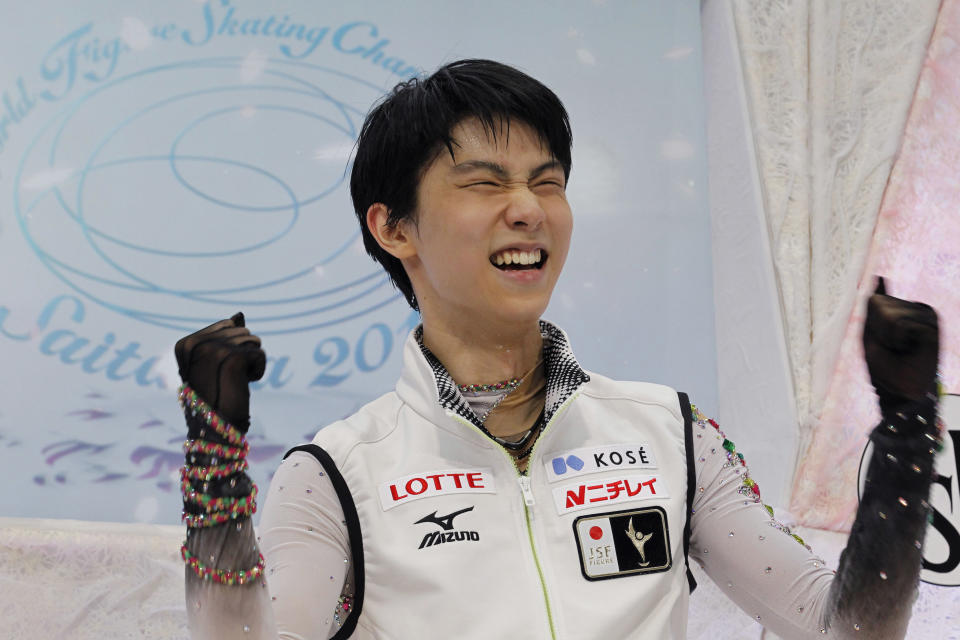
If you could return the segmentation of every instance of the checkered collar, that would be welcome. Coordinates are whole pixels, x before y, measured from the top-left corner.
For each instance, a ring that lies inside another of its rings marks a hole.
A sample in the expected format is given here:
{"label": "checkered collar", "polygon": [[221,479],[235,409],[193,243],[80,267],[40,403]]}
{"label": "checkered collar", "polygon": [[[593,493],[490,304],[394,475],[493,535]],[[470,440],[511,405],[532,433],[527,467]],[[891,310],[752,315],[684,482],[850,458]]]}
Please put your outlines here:
{"label": "checkered collar", "polygon": [[[566,334],[559,328],[548,322],[540,320],[540,329],[543,340],[543,351],[546,382],[546,393],[543,424],[547,423],[558,409],[576,390],[583,383],[589,381],[589,376],[580,366],[571,349]],[[453,411],[485,432],[483,425],[460,392],[457,385],[441,362],[422,342],[422,325],[414,331],[414,336],[422,354],[431,368],[436,383],[439,404],[444,409]]]}

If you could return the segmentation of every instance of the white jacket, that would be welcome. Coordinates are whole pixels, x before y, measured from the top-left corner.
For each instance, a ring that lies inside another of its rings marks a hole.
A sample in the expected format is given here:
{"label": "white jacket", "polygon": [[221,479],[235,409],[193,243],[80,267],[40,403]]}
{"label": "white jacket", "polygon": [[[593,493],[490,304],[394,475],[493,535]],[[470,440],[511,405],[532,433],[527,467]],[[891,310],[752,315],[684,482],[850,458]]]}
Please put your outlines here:
{"label": "white jacket", "polygon": [[395,391],[374,401],[349,418],[321,429],[308,448],[326,467],[344,507],[353,558],[354,612],[341,632],[355,638],[571,638],[685,638],[689,587],[685,547],[689,536],[689,403],[665,386],[612,380],[580,369],[561,330],[543,322],[547,386],[544,429],[530,456],[528,476],[520,474],[510,456],[484,433],[442,365],[411,336],[405,345],[403,371]]}

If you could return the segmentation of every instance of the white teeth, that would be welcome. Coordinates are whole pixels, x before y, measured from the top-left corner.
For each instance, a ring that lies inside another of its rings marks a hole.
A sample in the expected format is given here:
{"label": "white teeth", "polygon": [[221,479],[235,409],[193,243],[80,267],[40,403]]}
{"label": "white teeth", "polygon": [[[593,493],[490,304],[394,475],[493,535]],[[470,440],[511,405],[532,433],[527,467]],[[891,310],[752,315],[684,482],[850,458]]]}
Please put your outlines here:
{"label": "white teeth", "polygon": [[496,265],[501,266],[514,264],[525,265],[537,264],[541,261],[542,255],[542,251],[538,249],[530,252],[511,250],[506,250],[497,254],[493,257],[493,261]]}

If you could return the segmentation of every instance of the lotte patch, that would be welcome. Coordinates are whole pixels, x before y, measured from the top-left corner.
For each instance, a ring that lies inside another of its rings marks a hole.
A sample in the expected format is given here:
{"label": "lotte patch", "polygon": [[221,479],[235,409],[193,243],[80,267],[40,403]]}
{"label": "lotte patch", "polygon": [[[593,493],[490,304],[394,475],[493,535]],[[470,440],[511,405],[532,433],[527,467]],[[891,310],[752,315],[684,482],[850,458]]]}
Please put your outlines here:
{"label": "lotte patch", "polygon": [[662,572],[668,570],[672,564],[666,513],[662,507],[653,507],[582,516],[574,521],[573,528],[579,554],[582,573],[587,580],[601,580],[632,575]]}

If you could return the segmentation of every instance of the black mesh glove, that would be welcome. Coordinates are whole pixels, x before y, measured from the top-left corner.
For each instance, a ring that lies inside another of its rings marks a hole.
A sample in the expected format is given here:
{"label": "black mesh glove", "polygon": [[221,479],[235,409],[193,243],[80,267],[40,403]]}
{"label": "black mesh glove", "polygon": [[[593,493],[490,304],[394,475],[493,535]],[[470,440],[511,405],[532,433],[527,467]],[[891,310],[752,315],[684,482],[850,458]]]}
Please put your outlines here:
{"label": "black mesh glove", "polygon": [[884,280],[879,278],[877,288],[868,301],[863,337],[865,356],[872,383],[878,395],[882,412],[887,415],[901,406],[923,401],[927,393],[935,393],[939,343],[937,314],[929,305],[902,300],[886,294]]}
{"label": "black mesh glove", "polygon": [[[229,319],[222,320],[184,338],[177,342],[175,349],[181,378],[223,419],[245,435],[249,427],[249,382],[257,380],[264,374],[266,355],[260,347],[260,339],[245,328],[243,314],[239,313]],[[238,498],[250,495],[254,484],[247,474],[239,471],[228,476],[206,482],[196,479],[190,481],[193,490],[217,498]],[[194,415],[190,409],[185,407],[185,418],[188,429],[188,439],[224,445],[232,445],[208,425],[201,415]],[[189,467],[211,467],[226,462],[221,456],[188,450],[185,463]],[[195,515],[205,511],[196,502],[185,500],[184,513]]]}
{"label": "black mesh glove", "polygon": [[873,445],[859,508],[830,593],[834,611],[828,614],[830,633],[839,637],[902,638],[906,630],[922,564],[922,545],[927,526],[929,488],[933,476],[934,456],[938,444],[936,378],[939,345],[937,315],[930,306],[887,296],[882,278],[868,302],[863,341],[868,369],[879,399],[883,419],[869,435]]}
{"label": "black mesh glove", "polygon": [[[266,361],[265,353],[260,347],[260,339],[245,327],[243,313],[238,313],[229,319],[221,320],[176,342],[175,351],[181,379],[186,383],[223,418],[245,434],[249,427],[249,382],[259,380],[264,373]],[[191,433],[190,438],[197,438],[197,434]]]}

